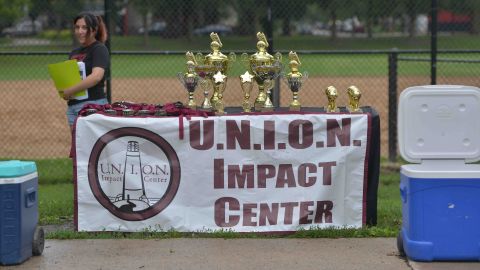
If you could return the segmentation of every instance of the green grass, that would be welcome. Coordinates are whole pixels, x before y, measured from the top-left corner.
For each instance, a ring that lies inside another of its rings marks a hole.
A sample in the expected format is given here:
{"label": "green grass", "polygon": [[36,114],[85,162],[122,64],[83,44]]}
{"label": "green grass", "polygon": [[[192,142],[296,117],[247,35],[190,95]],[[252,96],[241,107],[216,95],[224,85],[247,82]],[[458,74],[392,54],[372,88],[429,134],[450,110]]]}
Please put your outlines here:
{"label": "green grass", "polygon": [[[381,55],[300,55],[302,63],[301,71],[306,71],[312,76],[388,76],[388,61],[386,53]],[[177,73],[185,71],[185,58],[181,55],[112,55],[112,78],[128,78],[175,77]],[[48,64],[65,60],[67,56],[0,56],[0,81],[33,80],[49,80],[47,69]],[[438,63],[439,75],[459,77],[466,76],[476,76],[477,64],[469,63],[443,63]],[[403,76],[430,76],[430,62],[399,62],[398,75]],[[438,58],[445,59],[455,59],[480,60],[480,54],[467,54],[455,55],[449,54],[447,55],[439,55]],[[229,76],[237,76],[245,72],[246,67],[240,60],[240,55],[237,55],[237,61],[233,63]],[[422,54],[420,55],[401,55],[416,58],[428,59],[430,55]],[[285,54],[283,62],[286,67],[288,59]]]}
{"label": "green grass", "polygon": [[[73,184],[71,171],[72,167],[70,159],[56,159],[54,160],[36,160],[39,173],[39,204],[40,224],[62,224],[66,222],[72,222],[73,216]],[[399,185],[399,172],[384,172],[380,176],[378,192],[377,225],[358,229],[321,229],[301,230],[286,237],[307,238],[370,237],[395,237],[401,225],[401,203],[398,189]],[[228,230],[211,232],[182,233],[172,230],[161,232],[157,230],[146,231],[134,233],[112,232],[99,232],[95,233],[85,232],[61,231],[51,233],[46,237],[56,239],[115,238],[138,238],[142,239],[155,238],[200,237],[233,238],[242,238],[273,237],[255,233],[236,233]],[[382,163],[386,162],[383,158]]]}
{"label": "green grass", "polygon": [[61,224],[72,220],[73,216],[73,183],[62,183],[60,184],[40,184],[38,192],[39,194],[39,222],[41,225],[50,224]]}
{"label": "green grass", "polygon": [[72,159],[40,159],[36,161],[37,170],[39,175],[39,184],[46,185],[72,183],[73,176],[72,171]]}

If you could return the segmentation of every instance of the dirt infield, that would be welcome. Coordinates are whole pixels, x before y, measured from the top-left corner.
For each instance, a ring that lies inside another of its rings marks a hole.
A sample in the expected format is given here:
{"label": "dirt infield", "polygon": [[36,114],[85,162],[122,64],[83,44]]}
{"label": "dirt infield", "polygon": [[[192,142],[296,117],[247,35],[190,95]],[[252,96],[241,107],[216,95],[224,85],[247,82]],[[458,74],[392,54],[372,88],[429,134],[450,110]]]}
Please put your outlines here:
{"label": "dirt infield", "polygon": [[[0,83],[2,93],[0,121],[0,129],[2,136],[2,145],[0,149],[0,158],[41,158],[68,157],[70,142],[69,131],[65,114],[66,108],[65,102],[57,96],[52,82],[48,80],[38,80],[36,81],[5,81]],[[354,83],[362,92],[361,104],[371,106],[377,110],[381,118],[381,150],[383,157],[388,154],[388,78],[384,76],[378,77],[317,77],[309,78],[300,92],[300,99],[302,106],[315,107],[325,106],[327,102],[324,90],[328,85],[333,85],[339,90],[338,106],[343,106],[347,104],[346,88]],[[176,79],[168,79],[155,78],[151,79],[112,79],[112,101],[127,101],[160,104],[176,101],[186,101],[187,93]],[[230,78],[224,96],[226,106],[240,106],[242,97],[240,84],[238,78]],[[429,79],[425,77],[410,77],[401,79],[402,85],[399,89],[403,89],[408,86],[429,84]],[[288,106],[292,95],[282,83],[281,90],[281,106]],[[197,103],[201,103],[202,94],[199,88],[195,95]],[[447,82],[462,84],[462,81],[473,81],[460,78]],[[255,88],[252,96],[256,95]]]}

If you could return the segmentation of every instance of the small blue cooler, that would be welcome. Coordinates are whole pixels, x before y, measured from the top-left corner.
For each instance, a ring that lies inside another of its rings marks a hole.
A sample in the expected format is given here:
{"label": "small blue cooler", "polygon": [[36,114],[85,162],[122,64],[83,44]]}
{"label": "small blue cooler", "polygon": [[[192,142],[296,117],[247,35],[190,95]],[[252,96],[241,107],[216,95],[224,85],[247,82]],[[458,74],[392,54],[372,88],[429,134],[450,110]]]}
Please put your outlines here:
{"label": "small blue cooler", "polygon": [[412,87],[403,91],[400,96],[398,120],[399,148],[403,159],[416,164],[402,165],[400,173],[401,177],[400,188],[403,220],[401,231],[397,240],[399,251],[407,255],[410,259],[418,261],[439,261],[443,260],[480,261],[480,164],[467,164],[465,163],[480,161],[480,89],[475,87],[446,85]]}
{"label": "small blue cooler", "polygon": [[11,161],[0,161],[0,265],[6,265],[19,264],[31,257],[33,255],[39,255],[42,253],[44,244],[44,234],[42,229],[37,227],[38,219],[38,178],[35,162],[13,160]]}

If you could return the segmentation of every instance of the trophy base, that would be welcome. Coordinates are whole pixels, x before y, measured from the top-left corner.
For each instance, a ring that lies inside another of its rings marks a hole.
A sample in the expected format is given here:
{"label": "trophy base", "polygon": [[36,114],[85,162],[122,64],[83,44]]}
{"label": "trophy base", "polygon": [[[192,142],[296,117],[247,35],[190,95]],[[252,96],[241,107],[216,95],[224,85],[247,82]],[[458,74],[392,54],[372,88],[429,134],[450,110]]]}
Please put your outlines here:
{"label": "trophy base", "polygon": [[299,105],[290,105],[289,110],[290,111],[301,111],[301,106]]}
{"label": "trophy base", "polygon": [[274,111],[274,107],[264,107],[260,109],[262,110],[260,111],[265,112],[273,112]]}
{"label": "trophy base", "polygon": [[333,111],[329,111],[327,108],[326,113],[338,113],[341,111],[339,110],[341,109],[337,108]]}
{"label": "trophy base", "polygon": [[243,109],[242,113],[250,113],[251,112],[251,108],[249,107],[243,107]]}
{"label": "trophy base", "polygon": [[262,111],[264,107],[264,102],[255,102],[254,107],[255,111]]}
{"label": "trophy base", "polygon": [[347,111],[352,114],[359,113],[359,114],[364,112],[363,111],[361,108],[354,110],[351,109],[347,107]]}
{"label": "trophy base", "polygon": [[203,108],[201,107],[196,110],[198,110],[204,112],[212,112],[213,111],[212,108]]}

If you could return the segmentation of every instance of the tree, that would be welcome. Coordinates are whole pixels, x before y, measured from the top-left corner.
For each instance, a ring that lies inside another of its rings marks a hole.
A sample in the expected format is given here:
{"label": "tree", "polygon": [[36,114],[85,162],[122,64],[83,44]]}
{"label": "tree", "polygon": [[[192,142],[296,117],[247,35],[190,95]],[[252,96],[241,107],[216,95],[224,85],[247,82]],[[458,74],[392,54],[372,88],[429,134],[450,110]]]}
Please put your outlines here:
{"label": "tree", "polygon": [[237,10],[239,17],[239,21],[242,22],[238,27],[239,34],[254,36],[256,32],[260,31],[260,20],[263,13],[263,17],[266,13],[266,1],[264,0],[259,1],[253,0],[238,0],[233,3],[236,11]]}
{"label": "tree", "polygon": [[15,21],[16,20],[24,15],[23,11],[23,7],[28,4],[29,0],[0,0],[0,28],[3,28],[7,26],[12,25]]}
{"label": "tree", "polygon": [[424,14],[429,13],[430,9],[430,4],[429,6],[431,0],[401,0],[399,3],[399,7],[401,11],[403,16],[404,26],[404,30],[406,30],[408,34],[409,38],[413,38],[415,36],[415,32],[416,20],[418,15],[424,13]]}
{"label": "tree", "polygon": [[130,0],[129,3],[132,4],[142,17],[142,26],[144,30],[143,33],[143,40],[144,46],[148,47],[149,45],[149,35],[148,31],[150,27],[149,26],[148,15],[155,9],[156,5],[154,0]]}
{"label": "tree", "polygon": [[331,40],[335,40],[337,37],[337,21],[339,17],[346,16],[347,14],[352,12],[353,3],[357,1],[345,0],[318,0],[320,7],[324,9],[329,15],[330,27],[331,34],[330,36]]}
{"label": "tree", "polygon": [[378,21],[381,17],[386,16],[392,16],[394,9],[391,8],[393,2],[381,0],[368,0],[367,6],[366,17],[366,29],[368,38],[372,38],[373,36],[373,26],[375,21]]}
{"label": "tree", "polygon": [[48,0],[33,0],[28,3],[28,15],[32,23],[33,31],[36,35],[37,31],[35,22],[39,15],[46,10],[50,10],[51,9],[50,4]]}
{"label": "tree", "polygon": [[299,0],[295,1],[287,0],[278,0],[272,3],[273,11],[273,15],[275,19],[280,19],[282,22],[282,34],[286,36],[291,36],[291,24],[292,20],[299,19],[305,14],[308,2],[308,0]]}

